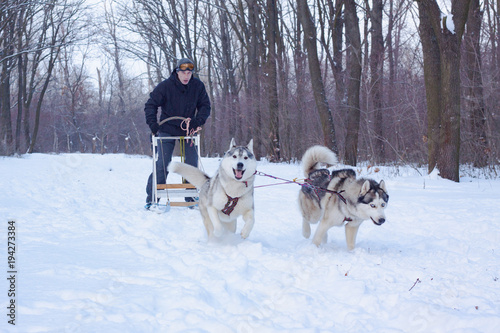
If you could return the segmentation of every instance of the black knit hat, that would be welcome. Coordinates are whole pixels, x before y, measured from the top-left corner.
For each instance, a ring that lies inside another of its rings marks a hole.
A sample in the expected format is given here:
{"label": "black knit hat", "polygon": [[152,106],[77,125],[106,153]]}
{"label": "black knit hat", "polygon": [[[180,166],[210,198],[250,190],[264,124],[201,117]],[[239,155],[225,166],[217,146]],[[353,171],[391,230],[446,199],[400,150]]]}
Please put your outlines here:
{"label": "black knit hat", "polygon": [[183,64],[193,64],[194,67],[194,63],[189,59],[187,58],[183,58],[177,61],[176,69],[180,69],[178,68]]}

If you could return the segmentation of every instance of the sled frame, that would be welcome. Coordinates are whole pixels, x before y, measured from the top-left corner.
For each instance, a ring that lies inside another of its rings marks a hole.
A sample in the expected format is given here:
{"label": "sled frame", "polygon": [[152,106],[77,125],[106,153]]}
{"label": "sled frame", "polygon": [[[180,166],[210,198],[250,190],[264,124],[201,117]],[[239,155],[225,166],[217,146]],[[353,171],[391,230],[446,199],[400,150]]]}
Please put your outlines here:
{"label": "sled frame", "polygon": [[[167,205],[174,206],[183,207],[198,206],[198,201],[199,193],[195,186],[189,183],[185,183],[159,184],[157,183],[156,168],[156,162],[158,161],[159,155],[158,147],[161,143],[162,140],[185,140],[184,144],[188,144],[192,142],[197,148],[198,156],[200,157],[200,136],[172,136],[160,137],[153,135],[152,138],[153,163],[152,182],[152,202],[157,203],[159,199],[163,197],[167,198]],[[181,197],[182,198],[190,197],[194,199],[194,202],[176,201],[171,201],[171,197],[177,198]],[[198,157],[198,168],[201,165]]]}

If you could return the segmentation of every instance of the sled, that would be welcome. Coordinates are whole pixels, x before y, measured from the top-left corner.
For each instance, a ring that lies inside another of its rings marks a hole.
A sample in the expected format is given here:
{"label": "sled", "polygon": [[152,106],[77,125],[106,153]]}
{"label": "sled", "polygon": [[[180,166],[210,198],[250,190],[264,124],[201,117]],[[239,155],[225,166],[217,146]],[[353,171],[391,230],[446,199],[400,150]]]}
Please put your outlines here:
{"label": "sled", "polygon": [[[161,198],[166,198],[167,201],[166,206],[166,211],[170,210],[170,206],[185,207],[192,207],[198,205],[198,191],[195,186],[189,183],[183,179],[182,183],[174,183],[160,184],[157,183],[156,167],[156,163],[159,157],[159,153],[158,148],[162,140],[174,139],[179,140],[185,144],[193,144],[196,146],[199,157],[200,147],[200,136],[176,136],[160,137],[153,135],[152,138],[153,163],[152,182],[152,203],[158,203]],[[186,202],[183,198],[192,198],[193,202]],[[181,162],[183,159],[183,152],[181,147]],[[198,167],[201,165],[198,157]],[[176,199],[179,201],[174,201],[171,199]]]}

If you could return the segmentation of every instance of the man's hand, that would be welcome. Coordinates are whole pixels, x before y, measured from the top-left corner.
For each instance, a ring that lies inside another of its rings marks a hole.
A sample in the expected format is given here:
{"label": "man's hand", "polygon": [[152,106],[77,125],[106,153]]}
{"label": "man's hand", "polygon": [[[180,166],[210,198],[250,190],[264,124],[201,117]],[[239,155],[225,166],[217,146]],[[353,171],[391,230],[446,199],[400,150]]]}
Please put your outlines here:
{"label": "man's hand", "polygon": [[193,119],[191,119],[189,123],[189,127],[192,129],[197,129],[199,126],[199,122],[197,120]]}
{"label": "man's hand", "polygon": [[151,132],[156,135],[159,129],[159,127],[158,123],[154,123],[150,125]]}

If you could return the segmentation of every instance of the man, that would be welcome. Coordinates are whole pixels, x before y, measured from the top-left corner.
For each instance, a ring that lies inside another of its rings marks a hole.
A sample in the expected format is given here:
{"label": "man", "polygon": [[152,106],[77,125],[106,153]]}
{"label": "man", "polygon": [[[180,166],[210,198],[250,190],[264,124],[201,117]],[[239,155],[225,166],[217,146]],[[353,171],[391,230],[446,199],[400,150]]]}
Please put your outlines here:
{"label": "man", "polygon": [[[149,98],[145,105],[145,112],[146,122],[150,128],[152,133],[160,137],[173,136],[186,136],[186,125],[189,124],[189,130],[196,130],[206,122],[211,110],[210,101],[203,82],[197,78],[193,77],[194,64],[190,59],[184,58],[178,61],[176,67],[169,78],[159,83],[151,93]],[[156,166],[157,184],[165,184],[168,173],[167,168],[171,160],[176,140],[162,140],[158,148],[159,157]],[[194,145],[185,144],[185,163],[198,167],[198,154]],[[145,208],[149,209],[152,203],[152,173],[148,180],[146,189],[147,195]],[[161,121],[175,115],[189,119],[189,123],[179,119],[171,120],[159,125]],[[159,106],[161,108],[160,121],[158,122],[157,114]]]}

